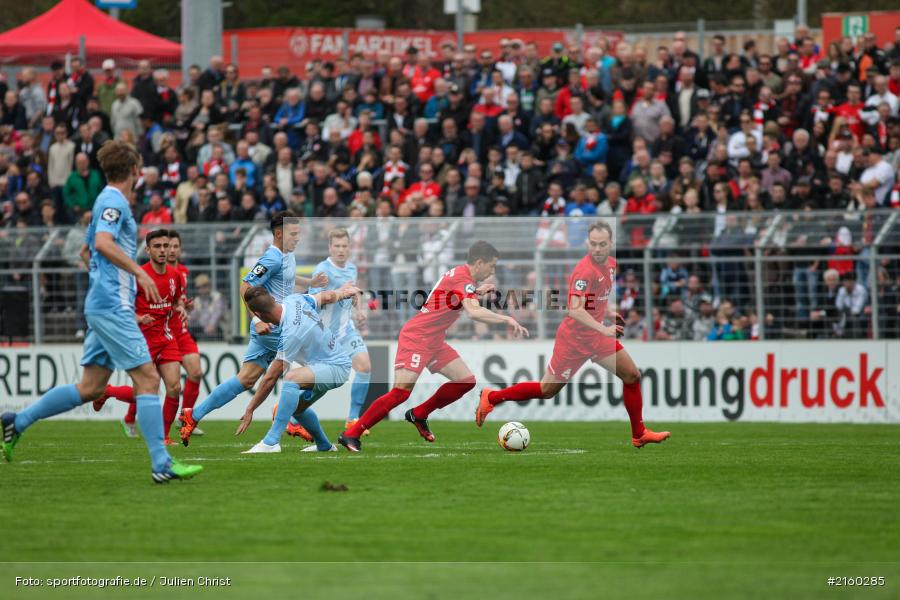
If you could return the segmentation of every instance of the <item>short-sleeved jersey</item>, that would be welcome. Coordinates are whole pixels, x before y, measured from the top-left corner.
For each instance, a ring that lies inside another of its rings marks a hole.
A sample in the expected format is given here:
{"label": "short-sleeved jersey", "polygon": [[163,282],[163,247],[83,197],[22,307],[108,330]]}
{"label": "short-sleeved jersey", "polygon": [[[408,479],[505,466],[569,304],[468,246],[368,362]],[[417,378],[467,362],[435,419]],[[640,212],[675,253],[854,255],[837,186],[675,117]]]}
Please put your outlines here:
{"label": "short-sleeved jersey", "polygon": [[[570,300],[573,296],[580,296],[584,298],[584,309],[598,322],[603,322],[607,312],[607,306],[610,295],[614,288],[616,263],[614,257],[608,257],[605,263],[599,264],[594,261],[591,255],[586,255],[575,267],[569,279],[567,298]],[[567,315],[562,323],[577,333],[594,333],[594,331],[582,325]]]}
{"label": "short-sleeved jersey", "polygon": [[[282,303],[287,296],[293,294],[294,283],[296,271],[296,258],[293,253],[283,254],[274,244],[269,247],[247,274],[243,277],[243,281],[253,286],[262,286],[271,294],[277,303]],[[274,327],[273,332],[277,331],[278,327]]]}
{"label": "short-sleeved jersey", "polygon": [[469,298],[476,298],[475,290],[476,286],[470,270],[469,266],[464,264],[452,268],[443,274],[434,286],[421,310],[406,323],[402,329],[406,335],[420,338],[428,338],[432,337],[443,339],[445,333],[458,319],[463,309],[462,304],[463,300]]}
{"label": "short-sleeved jersey", "polygon": [[139,316],[149,315],[155,318],[153,322],[139,325],[146,338],[163,337],[170,339],[181,332],[180,317],[174,315],[174,320],[178,321],[176,330],[172,328],[177,324],[173,322],[174,307],[183,296],[183,280],[181,274],[174,268],[167,265],[164,273],[160,274],[155,271],[151,263],[147,262],[141,267],[153,280],[161,297],[161,303],[149,303],[142,291],[136,298],[135,313]]}
{"label": "short-sleeved jersey", "polygon": [[[352,299],[348,298],[319,308],[319,311],[325,324],[332,332],[339,341],[347,336],[357,334],[352,318],[352,310],[353,304]],[[322,291],[335,290],[347,283],[356,283],[358,275],[357,267],[353,263],[347,262],[344,267],[339,267],[329,258],[317,264],[313,274],[324,273],[328,276],[329,282],[324,288],[310,288],[308,294],[315,294]]]}
{"label": "short-sleeved jersey", "polygon": [[133,260],[137,251],[137,227],[128,202],[122,192],[111,186],[107,186],[100,193],[93,207],[92,218],[86,233],[85,242],[90,251],[89,278],[89,287],[85,302],[84,314],[102,314],[122,310],[133,312],[136,290],[136,283],[132,274],[116,266],[96,250],[96,237],[98,233],[109,233],[124,254]]}
{"label": "short-sleeved jersey", "polygon": [[315,363],[350,364],[350,358],[329,328],[324,323],[318,311],[316,299],[308,294],[293,294],[286,297],[282,303],[281,334],[279,338],[278,355],[286,361],[308,364]]}
{"label": "short-sleeved jersey", "polygon": [[[175,336],[186,331],[187,327],[178,314],[173,311],[170,315],[168,326]],[[189,274],[189,270],[183,263],[179,263],[175,266],[169,265],[181,276],[182,295],[186,298]]]}

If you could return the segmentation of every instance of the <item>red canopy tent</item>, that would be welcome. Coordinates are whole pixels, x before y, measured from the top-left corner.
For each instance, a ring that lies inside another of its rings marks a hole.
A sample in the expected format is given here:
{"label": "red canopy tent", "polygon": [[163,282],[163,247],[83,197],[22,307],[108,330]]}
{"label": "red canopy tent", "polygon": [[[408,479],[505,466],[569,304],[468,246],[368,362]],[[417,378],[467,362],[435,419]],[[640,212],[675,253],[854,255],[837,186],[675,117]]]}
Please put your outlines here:
{"label": "red canopy tent", "polygon": [[61,58],[67,53],[78,55],[82,36],[89,63],[96,66],[105,58],[113,57],[120,61],[150,59],[169,64],[179,64],[181,55],[181,45],[137,29],[114,19],[85,0],[62,0],[56,6],[25,24],[0,34],[0,63],[38,64]]}

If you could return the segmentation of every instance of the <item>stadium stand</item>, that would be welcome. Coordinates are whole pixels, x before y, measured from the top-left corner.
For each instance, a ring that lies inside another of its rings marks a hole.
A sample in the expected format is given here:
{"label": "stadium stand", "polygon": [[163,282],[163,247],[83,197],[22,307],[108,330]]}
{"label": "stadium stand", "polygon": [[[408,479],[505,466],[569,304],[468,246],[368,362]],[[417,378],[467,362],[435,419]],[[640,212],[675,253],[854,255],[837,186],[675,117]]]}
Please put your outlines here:
{"label": "stadium stand", "polygon": [[[624,41],[612,49],[602,37],[583,54],[556,44],[548,57],[531,56],[518,41],[505,40],[502,47],[451,52],[442,63],[414,51],[377,61],[354,55],[336,64],[317,60],[299,77],[286,66],[248,77],[216,56],[206,68],[192,68],[184,86],[170,87],[168,72],[141,61],[136,79],[126,85],[111,58],[93,75],[76,60],[69,72],[56,61],[46,87],[26,68],[13,89],[0,89],[0,293],[29,300],[29,339],[63,342],[84,334],[79,312],[87,277],[77,258],[86,215],[103,183],[95,160],[100,144],[113,137],[134,141],[145,160],[144,175],[131,201],[143,232],[170,224],[180,230],[203,310],[194,312],[196,334],[210,340],[244,335],[235,292],[237,279],[265,243],[265,219],[287,206],[308,220],[309,265],[325,255],[320,224],[347,225],[354,233],[354,255],[369,288],[429,289],[440,267],[462,256],[466,241],[480,235],[497,243],[511,268],[499,273],[505,285],[525,289],[558,289],[581,246],[585,220],[595,216],[617,217],[619,271],[617,299],[633,339],[863,338],[900,336],[900,115],[900,46],[879,47],[871,35],[818,48],[805,29],[773,53],[713,54],[702,59],[682,35],[650,59]],[[535,312],[529,319],[541,336],[553,335],[554,313]],[[392,324],[375,310],[369,335],[391,337]],[[496,334],[462,325],[456,335],[478,339]],[[531,307],[519,306],[525,323]]]}

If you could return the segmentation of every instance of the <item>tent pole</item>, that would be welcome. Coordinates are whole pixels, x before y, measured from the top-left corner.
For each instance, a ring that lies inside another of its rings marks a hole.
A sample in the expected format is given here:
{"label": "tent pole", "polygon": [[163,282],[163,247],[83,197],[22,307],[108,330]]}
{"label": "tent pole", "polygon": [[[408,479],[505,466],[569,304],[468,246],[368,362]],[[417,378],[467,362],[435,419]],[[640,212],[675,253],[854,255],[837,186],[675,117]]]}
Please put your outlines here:
{"label": "tent pole", "polygon": [[82,64],[86,64],[86,39],[84,35],[79,36],[79,50],[78,55],[82,62]]}

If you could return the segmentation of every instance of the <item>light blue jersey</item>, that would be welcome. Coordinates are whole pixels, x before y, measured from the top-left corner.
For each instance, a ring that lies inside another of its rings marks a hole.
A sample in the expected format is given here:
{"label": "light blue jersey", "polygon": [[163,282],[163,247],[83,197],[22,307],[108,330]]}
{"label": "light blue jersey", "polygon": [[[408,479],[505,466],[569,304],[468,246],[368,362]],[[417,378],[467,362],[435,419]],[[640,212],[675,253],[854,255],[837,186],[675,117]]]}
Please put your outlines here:
{"label": "light blue jersey", "polygon": [[[348,298],[338,302],[324,306],[319,311],[325,324],[332,332],[339,342],[343,342],[346,337],[357,337],[358,335],[352,319],[352,299]],[[347,283],[356,283],[358,275],[357,267],[349,261],[342,269],[329,258],[317,264],[313,274],[323,273],[328,276],[329,282],[324,288],[309,288],[309,294],[314,294],[322,291],[335,290]]]}
{"label": "light blue jersey", "polygon": [[287,296],[293,294],[294,283],[296,272],[296,258],[293,253],[285,254],[272,244],[259,259],[251,270],[243,277],[243,281],[253,286],[262,286],[273,296],[278,303],[282,303]]}
{"label": "light blue jersey", "polygon": [[285,360],[309,365],[314,363],[345,364],[349,367],[351,361],[331,330],[326,327],[317,309],[316,299],[310,294],[293,294],[284,299],[281,323],[282,332],[279,345],[279,355]]}
{"label": "light blue jersey", "polygon": [[[279,303],[283,302],[285,297],[293,293],[296,270],[296,258],[293,253],[285,254],[272,244],[259,259],[251,270],[244,276],[243,281],[251,285],[264,287],[275,299]],[[255,330],[255,317],[250,328],[251,332],[250,341],[242,362],[253,362],[265,369],[274,358],[280,345],[280,326],[272,326],[269,335],[258,335]]]}
{"label": "light blue jersey", "polygon": [[96,250],[96,234],[101,233],[110,233],[117,245],[130,259],[135,260],[137,249],[137,227],[128,202],[122,192],[111,186],[107,186],[100,193],[93,207],[92,219],[86,233],[85,242],[90,250],[89,285],[84,311],[86,315],[106,314],[123,310],[133,313],[136,290],[136,282],[132,274],[116,266]]}

